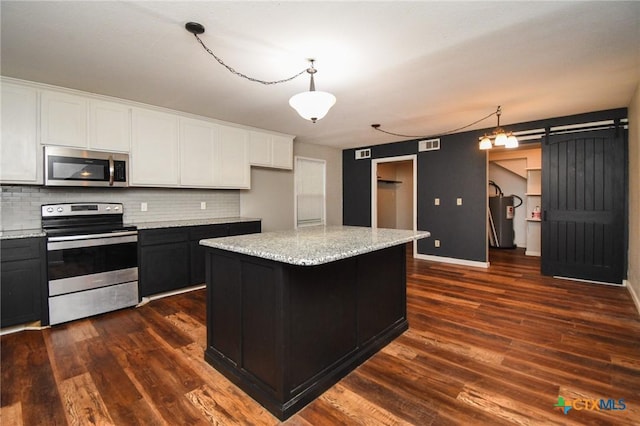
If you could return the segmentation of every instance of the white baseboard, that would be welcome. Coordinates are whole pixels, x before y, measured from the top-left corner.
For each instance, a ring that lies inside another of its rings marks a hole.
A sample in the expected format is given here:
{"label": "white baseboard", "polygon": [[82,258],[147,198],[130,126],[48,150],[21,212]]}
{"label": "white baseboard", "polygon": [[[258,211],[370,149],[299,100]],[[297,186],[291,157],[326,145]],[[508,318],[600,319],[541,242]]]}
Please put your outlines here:
{"label": "white baseboard", "polygon": [[635,289],[635,288],[628,280],[624,280],[623,283],[627,288],[630,294],[638,312],[640,315],[640,296]]}
{"label": "white baseboard", "polygon": [[541,256],[541,252],[539,251],[534,251],[526,250],[525,253],[526,256],[535,256],[539,257]]}
{"label": "white baseboard", "polygon": [[143,297],[140,303],[135,307],[140,307],[150,302],[150,301],[166,297],[180,294],[192,291],[201,289],[206,288],[206,284],[197,285],[176,290],[163,293],[155,294],[151,296],[147,297]]}
{"label": "white baseboard", "polygon": [[485,262],[473,261],[463,259],[444,257],[431,255],[419,254],[415,254],[414,257],[418,259],[451,264],[474,267],[485,268],[489,268],[489,262]]}
{"label": "white baseboard", "polygon": [[30,323],[13,326],[2,328],[0,331],[0,336],[6,335],[23,331],[38,331],[43,330],[51,326],[42,326],[40,321]]}

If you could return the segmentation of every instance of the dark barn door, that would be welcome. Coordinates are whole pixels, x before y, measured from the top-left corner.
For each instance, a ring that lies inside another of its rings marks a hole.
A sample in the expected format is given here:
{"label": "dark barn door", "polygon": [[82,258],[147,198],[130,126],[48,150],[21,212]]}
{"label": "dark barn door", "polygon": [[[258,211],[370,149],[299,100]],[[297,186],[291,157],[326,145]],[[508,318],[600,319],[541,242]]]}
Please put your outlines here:
{"label": "dark barn door", "polygon": [[624,277],[626,241],[625,220],[625,206],[626,144],[623,130],[610,129],[561,135],[553,135],[547,138],[542,148],[543,164],[542,201],[544,213],[542,227],[542,253],[541,262],[542,274],[621,284]]}

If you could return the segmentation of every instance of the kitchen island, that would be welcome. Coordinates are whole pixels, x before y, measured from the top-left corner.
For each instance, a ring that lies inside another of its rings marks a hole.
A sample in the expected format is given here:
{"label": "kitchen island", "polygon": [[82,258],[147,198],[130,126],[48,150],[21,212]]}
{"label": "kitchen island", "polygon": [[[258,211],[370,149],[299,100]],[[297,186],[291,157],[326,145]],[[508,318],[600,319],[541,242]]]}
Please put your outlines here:
{"label": "kitchen island", "polygon": [[318,396],[408,328],[406,313],[406,243],[429,236],[429,232],[342,226],[304,228],[296,230],[201,240],[206,250],[207,312],[207,345],[204,359],[281,420],[286,419]]}

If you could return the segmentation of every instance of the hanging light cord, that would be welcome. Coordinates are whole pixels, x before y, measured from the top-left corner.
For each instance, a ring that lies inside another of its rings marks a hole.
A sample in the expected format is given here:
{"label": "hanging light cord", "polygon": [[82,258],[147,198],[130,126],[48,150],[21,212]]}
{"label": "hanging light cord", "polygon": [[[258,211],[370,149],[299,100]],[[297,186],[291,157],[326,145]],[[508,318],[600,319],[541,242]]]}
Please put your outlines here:
{"label": "hanging light cord", "polygon": [[450,134],[463,130],[483,121],[493,116],[498,114],[500,110],[500,105],[497,110],[478,120],[474,121],[474,122],[464,126],[444,132],[434,135],[424,136],[426,135],[406,135],[387,131],[380,128],[380,124],[372,124],[371,127],[378,131],[391,135],[406,138],[430,138]]}
{"label": "hanging light cord", "polygon": [[233,74],[246,79],[253,82],[259,83],[265,85],[272,85],[287,82],[292,80],[309,71],[305,69],[294,75],[288,78],[280,80],[271,81],[267,81],[254,78],[246,75],[237,71],[233,68],[228,65],[211,50],[204,43],[196,33],[192,33],[200,44],[201,44],[205,51],[215,58],[220,64]]}

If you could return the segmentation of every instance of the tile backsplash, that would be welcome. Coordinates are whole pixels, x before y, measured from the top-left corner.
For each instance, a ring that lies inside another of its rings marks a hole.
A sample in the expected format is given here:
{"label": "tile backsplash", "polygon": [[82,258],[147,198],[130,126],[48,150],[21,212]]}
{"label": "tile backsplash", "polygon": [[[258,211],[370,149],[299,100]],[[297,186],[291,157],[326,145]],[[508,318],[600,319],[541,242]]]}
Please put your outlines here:
{"label": "tile backsplash", "polygon": [[[16,230],[40,228],[40,208],[42,204],[73,202],[119,202],[124,204],[124,223],[134,223],[171,220],[234,217],[240,216],[240,195],[239,190],[177,189],[169,188],[57,188],[36,186],[2,185],[0,196],[0,230]],[[147,211],[141,211],[141,203],[147,203]],[[206,209],[201,209],[201,202],[206,203]]]}

